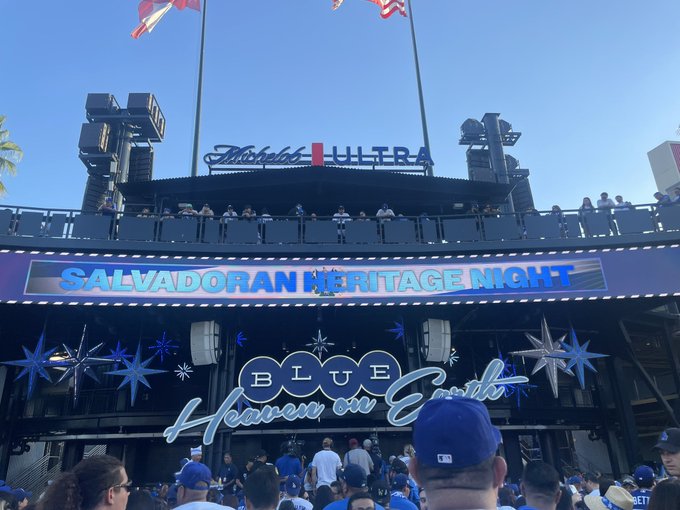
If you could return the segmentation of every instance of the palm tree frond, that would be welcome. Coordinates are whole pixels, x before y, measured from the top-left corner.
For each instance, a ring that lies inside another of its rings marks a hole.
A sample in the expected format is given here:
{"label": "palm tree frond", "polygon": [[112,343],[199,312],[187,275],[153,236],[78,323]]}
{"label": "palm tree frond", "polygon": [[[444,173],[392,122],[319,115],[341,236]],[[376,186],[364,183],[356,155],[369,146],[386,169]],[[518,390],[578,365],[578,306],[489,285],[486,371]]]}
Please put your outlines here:
{"label": "palm tree frond", "polygon": [[2,156],[14,159],[17,161],[21,160],[23,156],[23,151],[18,145],[10,141],[5,142],[0,142],[0,158]]}
{"label": "palm tree frond", "polygon": [[[16,173],[16,165],[11,161],[7,159],[0,157],[0,174],[5,173],[7,173],[11,175],[15,175]],[[2,184],[0,181],[0,185]]]}

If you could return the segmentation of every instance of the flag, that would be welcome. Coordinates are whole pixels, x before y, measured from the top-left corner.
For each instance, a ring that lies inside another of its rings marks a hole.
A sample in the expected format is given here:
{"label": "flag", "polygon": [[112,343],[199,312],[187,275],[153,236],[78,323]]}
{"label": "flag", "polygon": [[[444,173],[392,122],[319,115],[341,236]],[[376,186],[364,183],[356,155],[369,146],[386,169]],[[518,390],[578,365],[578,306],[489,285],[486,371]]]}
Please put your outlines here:
{"label": "flag", "polygon": [[200,11],[200,0],[141,0],[138,9],[140,23],[130,35],[136,39],[146,32],[151,32],[163,16],[171,9],[173,5],[180,10],[188,7],[195,10]]}
{"label": "flag", "polygon": [[[399,12],[403,16],[407,16],[405,6],[405,0],[367,0],[378,5],[381,9],[380,16],[384,19],[386,19],[396,12]],[[341,6],[344,0],[333,0],[332,10],[336,10]]]}
{"label": "flag", "polygon": [[396,12],[399,12],[402,16],[406,16],[405,4],[405,0],[368,0],[378,5],[381,9],[380,16],[384,19],[386,19]]}

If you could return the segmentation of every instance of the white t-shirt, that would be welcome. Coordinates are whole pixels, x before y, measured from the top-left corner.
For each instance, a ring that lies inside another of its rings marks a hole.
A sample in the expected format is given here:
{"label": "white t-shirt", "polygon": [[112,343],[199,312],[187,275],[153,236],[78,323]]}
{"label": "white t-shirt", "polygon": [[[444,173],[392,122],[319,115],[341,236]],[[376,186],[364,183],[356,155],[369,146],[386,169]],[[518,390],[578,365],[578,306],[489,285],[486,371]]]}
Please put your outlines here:
{"label": "white t-shirt", "polygon": [[284,497],[279,503],[277,510],[280,506],[282,501],[288,500],[292,501],[294,506],[296,510],[312,510],[314,506],[310,502],[302,498],[298,497],[294,497],[292,498],[288,497]]}
{"label": "white t-shirt", "polygon": [[236,510],[231,507],[221,505],[211,502],[204,501],[200,502],[192,502],[188,503],[175,507],[175,509],[186,510]]}
{"label": "white t-shirt", "polygon": [[313,466],[316,468],[317,480],[316,486],[317,488],[323,485],[330,485],[332,482],[337,480],[337,470],[341,468],[342,466],[340,458],[337,453],[331,450],[322,450],[316,453],[312,461]]}

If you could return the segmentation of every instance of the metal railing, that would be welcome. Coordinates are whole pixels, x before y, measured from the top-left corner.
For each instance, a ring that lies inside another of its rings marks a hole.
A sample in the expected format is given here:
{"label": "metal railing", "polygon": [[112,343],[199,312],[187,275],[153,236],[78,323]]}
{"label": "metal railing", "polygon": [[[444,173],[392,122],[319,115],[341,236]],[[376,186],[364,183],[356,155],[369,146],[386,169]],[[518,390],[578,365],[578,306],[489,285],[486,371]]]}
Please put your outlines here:
{"label": "metal railing", "polygon": [[44,489],[47,485],[48,481],[53,479],[61,472],[61,466],[59,457],[46,455],[25,469],[12,479],[7,481],[8,485],[14,487],[23,488],[33,493],[37,497]]}
{"label": "metal railing", "polygon": [[70,209],[47,209],[19,206],[0,206],[0,236],[41,237],[68,239],[93,239],[111,241],[169,242],[239,244],[429,244],[519,241],[526,239],[582,239],[680,231],[680,206],[674,205],[643,204],[620,209],[584,211],[577,210],[524,212],[520,213],[468,213],[434,216],[396,216],[392,218],[313,216],[261,216],[252,218],[179,214],[112,212],[108,214]]}

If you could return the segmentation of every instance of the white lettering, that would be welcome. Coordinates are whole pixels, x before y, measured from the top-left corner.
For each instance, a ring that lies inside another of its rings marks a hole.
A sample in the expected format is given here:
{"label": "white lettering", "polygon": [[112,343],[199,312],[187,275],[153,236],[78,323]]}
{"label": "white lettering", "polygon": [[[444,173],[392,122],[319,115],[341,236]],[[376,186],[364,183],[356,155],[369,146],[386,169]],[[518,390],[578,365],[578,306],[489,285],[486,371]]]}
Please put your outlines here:
{"label": "white lettering", "polygon": [[252,375],[254,376],[255,380],[251,387],[268,387],[272,386],[272,380],[271,373],[265,372],[253,372]]}
{"label": "white lettering", "polygon": [[387,380],[390,378],[387,372],[389,365],[369,365],[373,372],[373,375],[371,376],[371,380]]}
{"label": "white lettering", "polygon": [[312,377],[308,375],[307,377],[300,377],[299,372],[299,370],[303,367],[301,366],[296,366],[298,365],[290,367],[294,370],[295,374],[293,378],[290,380],[295,381],[308,381],[312,379]]}
{"label": "white lettering", "polygon": [[[334,383],[338,386],[343,386],[347,385],[349,381],[349,376],[353,373],[351,372],[353,371],[350,370],[346,371],[329,371],[329,374],[331,374]],[[336,376],[340,373],[341,373],[345,375],[345,380],[341,383],[337,381],[337,377]]]}

